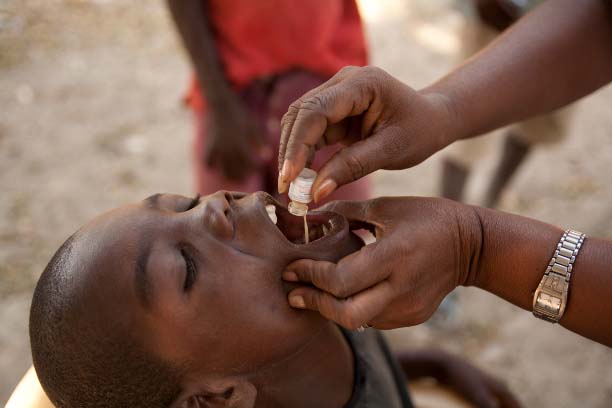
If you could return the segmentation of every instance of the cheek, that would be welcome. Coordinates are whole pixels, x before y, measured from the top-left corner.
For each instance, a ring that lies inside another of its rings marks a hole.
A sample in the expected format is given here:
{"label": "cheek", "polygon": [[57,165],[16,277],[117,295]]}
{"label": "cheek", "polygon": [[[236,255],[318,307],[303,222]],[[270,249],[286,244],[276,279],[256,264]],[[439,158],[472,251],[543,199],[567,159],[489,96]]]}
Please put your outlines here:
{"label": "cheek", "polygon": [[223,263],[214,268],[217,272],[207,282],[203,282],[203,303],[208,312],[215,315],[215,319],[225,323],[241,326],[243,330],[260,327],[268,320],[274,320],[274,316],[285,311],[285,295],[281,278],[281,267],[266,260],[240,254],[241,262]]}
{"label": "cheek", "polygon": [[236,262],[218,269],[203,285],[201,296],[193,309],[192,320],[193,324],[189,334],[192,344],[208,345],[200,349],[216,350],[203,357],[210,364],[232,370],[239,368],[246,371],[256,369],[270,362],[279,360],[299,349],[308,338],[308,334],[316,332],[316,326],[322,322],[318,315],[296,311],[290,308],[286,299],[287,295],[280,277],[280,265],[274,266],[268,261],[247,256],[242,262]]}
{"label": "cheek", "polygon": [[243,252],[260,258],[267,259],[272,263],[281,263],[290,257],[293,251],[277,229],[269,220],[263,220],[259,217],[249,217],[242,215],[236,215],[236,222],[237,227],[231,245]]}
{"label": "cheek", "polygon": [[138,323],[134,325],[139,337],[143,340],[144,347],[165,360],[182,362],[190,361],[194,349],[192,341],[189,334],[192,326],[191,317],[184,309],[166,305],[162,307],[156,306],[152,312],[146,314]]}

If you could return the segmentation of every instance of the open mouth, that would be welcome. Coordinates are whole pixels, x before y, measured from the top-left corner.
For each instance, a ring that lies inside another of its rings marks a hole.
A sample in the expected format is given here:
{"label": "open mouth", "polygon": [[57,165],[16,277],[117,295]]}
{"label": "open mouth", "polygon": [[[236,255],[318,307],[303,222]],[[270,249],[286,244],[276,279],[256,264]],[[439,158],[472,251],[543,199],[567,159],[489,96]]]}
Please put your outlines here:
{"label": "open mouth", "polygon": [[305,228],[304,222],[304,218],[291,214],[288,210],[270,197],[266,199],[266,210],[268,217],[276,226],[286,239],[292,243],[300,245],[317,242],[334,235],[342,229],[340,217],[331,213],[321,212],[315,212],[305,215],[307,228]]}

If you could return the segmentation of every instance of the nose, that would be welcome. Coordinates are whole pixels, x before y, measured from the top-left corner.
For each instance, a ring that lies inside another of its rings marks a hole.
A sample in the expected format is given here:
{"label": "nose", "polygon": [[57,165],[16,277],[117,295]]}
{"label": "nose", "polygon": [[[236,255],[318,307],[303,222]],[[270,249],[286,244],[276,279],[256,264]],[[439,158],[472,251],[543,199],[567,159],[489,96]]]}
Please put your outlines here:
{"label": "nose", "polygon": [[231,194],[225,191],[220,191],[206,198],[200,206],[200,211],[199,218],[206,229],[220,239],[230,239],[233,235],[233,224],[231,218],[231,203],[234,199]]}

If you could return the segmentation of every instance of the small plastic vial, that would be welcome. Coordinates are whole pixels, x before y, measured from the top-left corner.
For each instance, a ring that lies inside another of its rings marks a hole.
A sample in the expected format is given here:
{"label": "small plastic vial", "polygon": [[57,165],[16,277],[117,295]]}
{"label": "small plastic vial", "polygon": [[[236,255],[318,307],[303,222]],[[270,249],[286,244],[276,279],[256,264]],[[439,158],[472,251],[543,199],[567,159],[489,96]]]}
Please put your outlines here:
{"label": "small plastic vial", "polygon": [[308,168],[304,168],[295,180],[290,185],[288,194],[291,201],[288,206],[288,211],[292,214],[298,216],[305,216],[308,211],[308,205],[312,200],[311,189],[318,172]]}

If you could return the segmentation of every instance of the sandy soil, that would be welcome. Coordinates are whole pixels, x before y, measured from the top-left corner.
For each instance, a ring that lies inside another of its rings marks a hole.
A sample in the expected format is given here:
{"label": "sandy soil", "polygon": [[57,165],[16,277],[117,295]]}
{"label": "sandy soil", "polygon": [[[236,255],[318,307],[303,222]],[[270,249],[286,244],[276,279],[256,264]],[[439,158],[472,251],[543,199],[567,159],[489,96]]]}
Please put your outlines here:
{"label": "sandy soil", "polygon": [[[0,253],[0,401],[5,401],[16,382],[30,364],[27,330],[27,316],[32,289],[47,260],[62,241],[88,219],[109,208],[162,190],[189,194],[192,184],[189,159],[191,119],[180,103],[189,72],[161,2],[142,2],[136,8],[121,0],[1,0],[0,9]],[[543,323],[490,295],[471,289],[458,290],[458,304],[451,322],[424,325],[388,333],[395,347],[439,346],[458,353],[505,379],[526,406],[612,407],[612,351],[561,329]],[[577,105],[568,139],[563,144],[535,152],[515,179],[502,204],[503,209],[612,238],[612,184],[612,89],[604,89]],[[456,59],[462,15],[452,1],[363,0],[362,4],[374,62],[418,89],[448,70]],[[436,195],[439,172],[439,155],[410,171],[375,174],[378,195]],[[495,153],[482,160],[469,190],[469,201],[479,202],[485,180],[495,161]]]}

